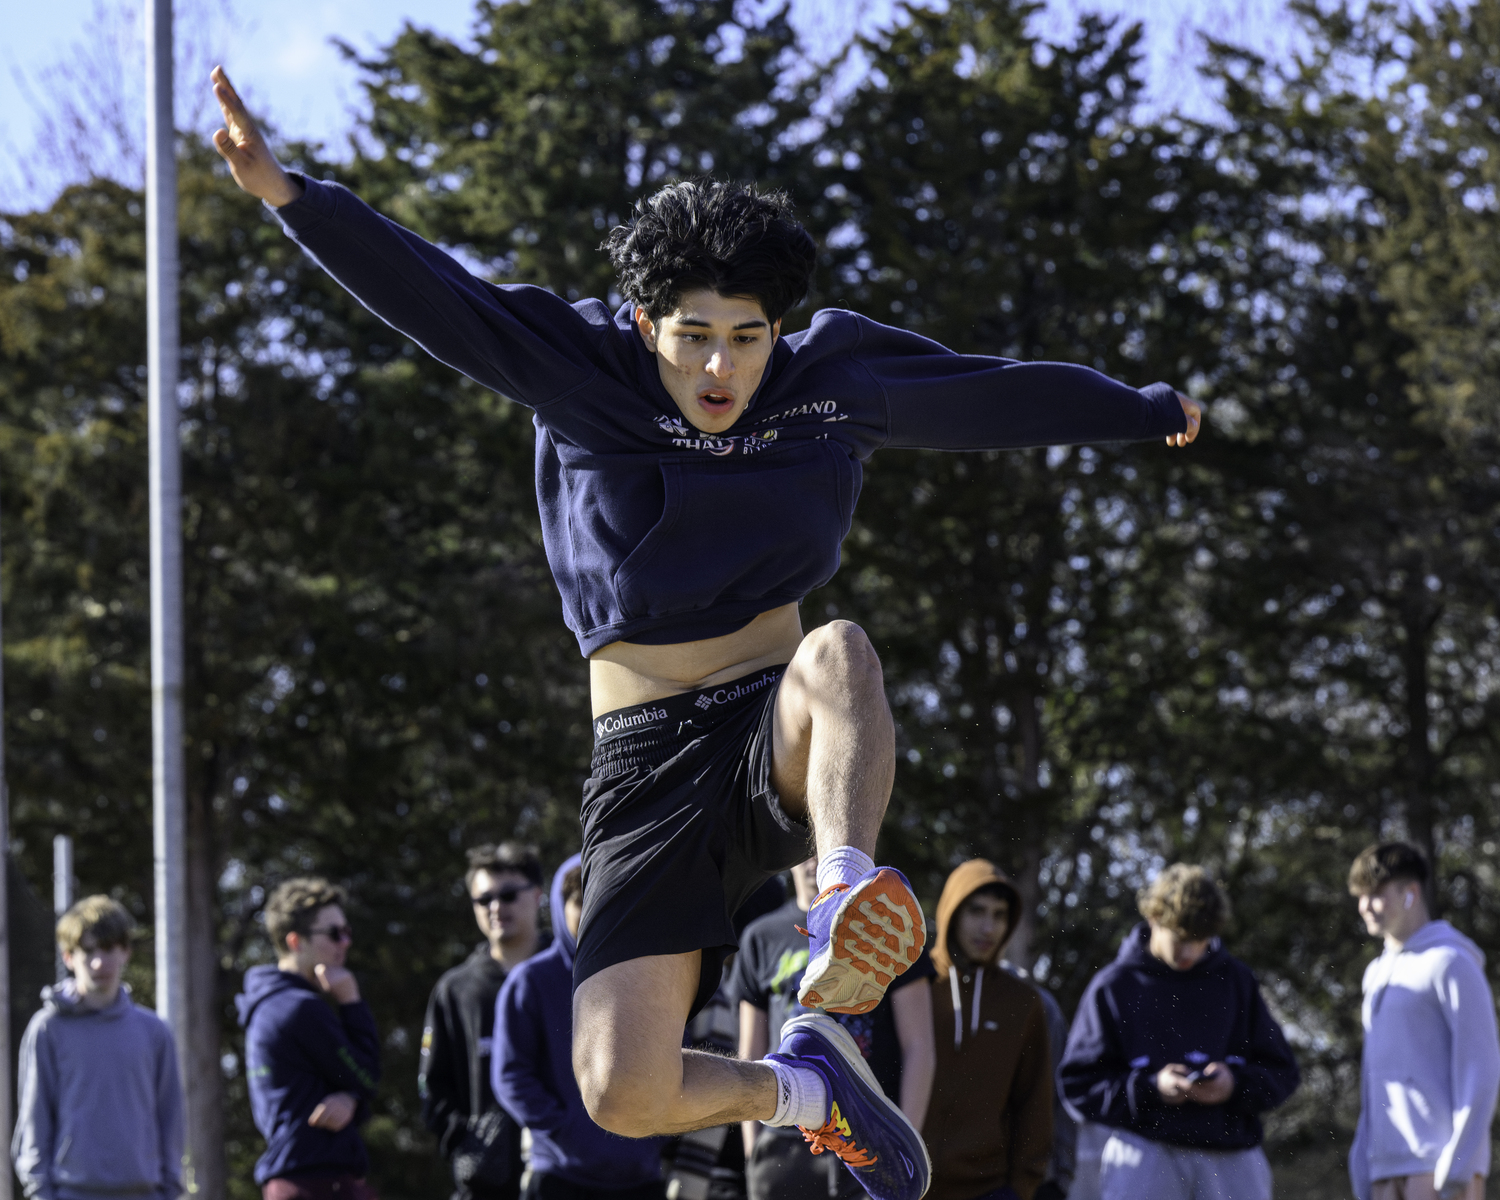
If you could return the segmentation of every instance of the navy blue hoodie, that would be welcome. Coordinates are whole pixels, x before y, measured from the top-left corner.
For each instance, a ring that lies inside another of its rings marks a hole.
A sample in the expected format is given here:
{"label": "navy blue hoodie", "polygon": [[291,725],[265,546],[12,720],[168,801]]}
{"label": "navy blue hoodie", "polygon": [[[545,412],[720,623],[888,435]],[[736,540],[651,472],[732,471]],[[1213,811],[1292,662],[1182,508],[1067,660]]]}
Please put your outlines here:
{"label": "navy blue hoodie", "polygon": [[446,364],[536,412],[536,481],[546,553],[563,601],[564,618],[585,656],[617,640],[666,645],[728,634],[767,610],[798,601],[833,576],[862,482],[862,463],[878,448],[990,449],[1153,439],[1185,430],[1186,418],[1172,388],[1160,383],[1138,391],[1084,367],[957,354],[926,338],[840,310],[819,310],[808,329],[777,340],[758,389],[737,422],[719,436],[690,427],[661,382],[657,362],[633,324],[630,303],[612,315],[598,299],[570,303],[540,287],[484,283],[438,248],[375,212],[346,188],[301,177],[303,197],[275,211],[292,237],[370,310]]}
{"label": "navy blue hoodie", "polygon": [[[1058,1075],[1059,1087],[1070,1110],[1083,1119],[1129,1130],[1150,1139],[1188,1147],[1221,1150],[1250,1148],[1263,1141],[1259,1114],[1283,1104],[1300,1083],[1299,1071],[1281,1030],[1268,1011],[1251,970],[1215,943],[1192,969],[1180,972],[1149,954],[1149,925],[1141,923],[1125,938],[1115,962],[1095,975],[1078,1006]],[[1225,1062],[1236,1077],[1234,1093],[1223,1105],[1165,1104],[1153,1078],[1167,1064],[1180,1063],[1196,1069],[1212,1062]]]}
{"label": "navy blue hoodie", "polygon": [[587,1114],[574,1074],[572,1062],[572,1002],[575,938],[566,927],[561,883],[568,872],[583,860],[576,854],[558,868],[550,890],[554,940],[548,949],[522,962],[510,972],[497,998],[491,1058],[491,1087],[504,1108],[531,1133],[531,1169],[588,1188],[625,1189],[659,1179],[662,1138],[626,1139],[602,1130]]}
{"label": "navy blue hoodie", "polygon": [[[246,971],[243,993],[234,998],[241,1025],[246,1029],[245,1061],[254,1122],[268,1143],[266,1151],[257,1162],[254,1177],[257,1185],[281,1176],[349,1174],[364,1177],[368,1164],[366,1149],[356,1127],[369,1116],[368,1099],[373,1096],[380,1073],[379,1039],[372,1013],[363,1001],[332,1007],[315,985],[301,976],[267,964]],[[338,1132],[311,1127],[307,1122],[316,1105],[333,1092],[350,1092],[361,1101],[355,1120]]]}

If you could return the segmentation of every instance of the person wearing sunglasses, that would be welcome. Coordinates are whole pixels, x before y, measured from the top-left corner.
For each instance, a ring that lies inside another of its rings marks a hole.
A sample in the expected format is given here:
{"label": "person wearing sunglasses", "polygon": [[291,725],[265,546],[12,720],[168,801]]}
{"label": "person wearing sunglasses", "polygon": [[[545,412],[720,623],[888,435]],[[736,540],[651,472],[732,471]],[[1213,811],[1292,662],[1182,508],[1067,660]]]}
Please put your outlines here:
{"label": "person wearing sunglasses", "polygon": [[496,996],[510,971],[551,942],[538,928],[542,895],[542,869],[536,848],[509,841],[471,848],[464,882],[470,910],[484,939],[463,963],[446,972],[435,985],[426,1010],[418,1078],[424,1122],[437,1137],[440,1151],[451,1165],[455,1188],[452,1200],[516,1200],[521,1178],[520,1127],[495,1099],[489,1080]]}
{"label": "person wearing sunglasses", "polygon": [[287,879],[273,891],[264,908],[265,927],[278,957],[275,965],[255,966],[246,972],[244,992],[235,999],[240,1022],[245,1029],[245,1064],[254,1121],[268,1144],[253,1175],[266,1200],[376,1200],[365,1178],[369,1158],[358,1128],[367,1119],[380,1072],[380,1042],[373,1014],[361,997],[357,978],[344,964],[354,936],[343,907],[348,902],[344,889],[318,877]]}

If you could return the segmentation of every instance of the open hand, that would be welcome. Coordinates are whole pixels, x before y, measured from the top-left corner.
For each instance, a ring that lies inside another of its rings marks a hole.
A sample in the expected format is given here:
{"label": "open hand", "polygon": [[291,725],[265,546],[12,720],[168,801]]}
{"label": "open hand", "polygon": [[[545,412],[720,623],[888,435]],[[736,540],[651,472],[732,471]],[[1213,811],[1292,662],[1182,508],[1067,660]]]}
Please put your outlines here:
{"label": "open hand", "polygon": [[334,1132],[338,1132],[348,1126],[353,1119],[357,1109],[357,1100],[353,1095],[343,1092],[335,1092],[326,1096],[315,1107],[307,1121],[310,1126]]}
{"label": "open hand", "polygon": [[234,179],[243,190],[278,208],[301,197],[302,189],[281,166],[250,116],[221,66],[216,66],[211,73],[214,94],[223,114],[226,128],[216,131],[213,136],[215,147],[228,164]]}
{"label": "open hand", "polygon": [[1197,437],[1202,425],[1202,406],[1179,392],[1177,396],[1187,420],[1186,432],[1166,436],[1167,446],[1181,447],[1193,442]]}

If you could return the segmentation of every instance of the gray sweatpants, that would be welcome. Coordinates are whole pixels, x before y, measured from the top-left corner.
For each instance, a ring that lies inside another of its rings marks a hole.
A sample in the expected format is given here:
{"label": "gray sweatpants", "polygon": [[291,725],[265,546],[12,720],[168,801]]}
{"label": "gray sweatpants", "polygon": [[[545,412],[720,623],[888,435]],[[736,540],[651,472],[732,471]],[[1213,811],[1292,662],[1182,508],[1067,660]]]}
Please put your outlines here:
{"label": "gray sweatpants", "polygon": [[1271,1200],[1273,1175],[1261,1147],[1235,1151],[1196,1150],[1154,1141],[1114,1128],[1104,1146],[1100,1168],[1100,1200],[1240,1200]]}

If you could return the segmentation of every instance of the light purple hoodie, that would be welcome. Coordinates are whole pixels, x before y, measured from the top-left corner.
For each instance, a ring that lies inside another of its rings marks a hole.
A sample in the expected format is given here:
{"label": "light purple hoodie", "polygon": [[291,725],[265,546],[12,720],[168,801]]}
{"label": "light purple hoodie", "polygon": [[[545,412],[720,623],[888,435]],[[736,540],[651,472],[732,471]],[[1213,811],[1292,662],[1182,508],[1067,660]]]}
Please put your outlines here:
{"label": "light purple hoodie", "polygon": [[1387,948],[1364,972],[1362,1017],[1365,1034],[1361,1078],[1361,1116],[1350,1158],[1350,1177],[1357,1200],[1368,1200],[1375,1180],[1432,1173],[1437,1190],[1490,1171],[1490,1125],[1500,1090],[1500,1049],[1494,1003],[1485,975],[1483,951],[1444,920],[1435,920],[1420,928],[1397,952]]}
{"label": "light purple hoodie", "polygon": [[174,1042],[169,1028],[153,1011],[134,1005],[124,985],[113,1003],[99,1011],[82,1006],[72,980],[43,990],[44,1005],[27,1027],[20,1054],[19,1101],[11,1157],[28,1200],[103,1200],[107,1197],[131,1197],[135,1200],[177,1200],[182,1191],[183,1107]]}

